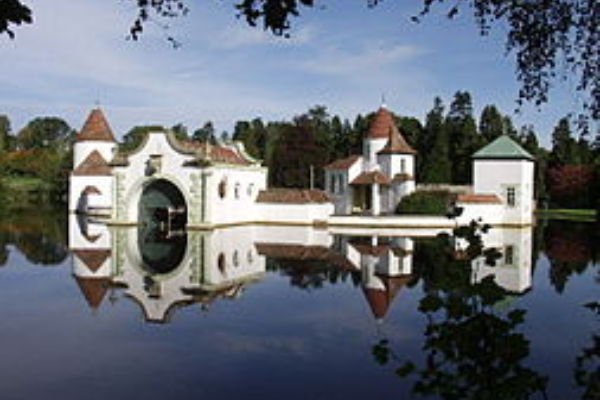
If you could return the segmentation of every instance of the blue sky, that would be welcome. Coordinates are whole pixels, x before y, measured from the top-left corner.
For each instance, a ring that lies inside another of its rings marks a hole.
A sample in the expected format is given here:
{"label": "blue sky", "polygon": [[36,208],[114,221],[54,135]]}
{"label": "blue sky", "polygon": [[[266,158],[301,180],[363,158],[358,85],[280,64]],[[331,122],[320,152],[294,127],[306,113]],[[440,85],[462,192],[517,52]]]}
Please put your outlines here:
{"label": "blue sky", "polygon": [[[210,119],[220,130],[231,130],[235,121],[260,116],[267,120],[288,119],[317,104],[326,105],[330,112],[349,118],[378,109],[383,93],[389,108],[401,115],[414,116],[422,120],[432,104],[434,96],[441,96],[448,105],[456,90],[469,90],[473,96],[477,115],[485,104],[496,103],[504,112],[513,113],[518,88],[514,77],[512,59],[505,57],[501,35],[504,31],[501,27],[490,37],[480,38],[467,14],[447,22],[442,16],[431,16],[419,25],[411,22],[410,17],[418,12],[419,2],[388,1],[374,9],[367,9],[366,0],[327,1],[325,8],[305,11],[300,19],[295,20],[291,39],[276,38],[236,18],[232,0],[189,0],[190,14],[173,22],[169,33],[182,41],[182,47],[173,50],[161,29],[150,23],[139,42],[125,40],[136,10],[130,2],[121,0],[27,0],[34,12],[35,24],[17,29],[16,40],[0,37],[0,112],[9,115],[16,131],[34,116],[55,115],[64,118],[77,130],[81,127],[90,109],[99,101],[118,137],[137,124],[159,124],[169,126],[182,122],[192,130]],[[539,111],[529,106],[513,119],[519,124],[533,123],[545,144],[554,124],[575,101],[564,89]]]}

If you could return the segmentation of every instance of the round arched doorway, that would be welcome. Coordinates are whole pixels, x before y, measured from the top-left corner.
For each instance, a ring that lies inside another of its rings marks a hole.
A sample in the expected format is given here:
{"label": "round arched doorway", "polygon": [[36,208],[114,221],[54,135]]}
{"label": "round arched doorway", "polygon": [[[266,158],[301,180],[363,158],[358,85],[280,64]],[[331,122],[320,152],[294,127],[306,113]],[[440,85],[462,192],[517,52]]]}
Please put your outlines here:
{"label": "round arched doorway", "polygon": [[187,244],[187,239],[185,230],[187,221],[187,205],[183,194],[176,185],[166,179],[157,179],[145,184],[140,197],[138,208],[138,246],[143,263],[143,268],[152,275],[166,274],[176,269],[184,258]]}

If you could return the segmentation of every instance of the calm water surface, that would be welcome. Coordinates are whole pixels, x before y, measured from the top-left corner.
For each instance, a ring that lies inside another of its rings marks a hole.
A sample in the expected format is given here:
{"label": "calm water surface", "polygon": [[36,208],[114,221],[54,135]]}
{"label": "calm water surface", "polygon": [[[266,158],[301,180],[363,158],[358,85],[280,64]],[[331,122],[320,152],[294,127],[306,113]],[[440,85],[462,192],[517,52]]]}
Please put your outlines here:
{"label": "calm water surface", "polygon": [[[464,249],[449,254],[442,239],[423,238],[423,232],[402,232],[369,237],[363,233],[274,227],[242,227],[212,232],[177,232],[168,237],[151,229],[110,229],[90,221],[63,216],[59,211],[24,211],[4,214],[0,223],[0,376],[0,399],[88,399],[239,398],[246,396],[299,399],[368,398],[547,398],[551,399],[598,398],[599,337],[600,315],[583,305],[600,300],[597,229],[592,225],[558,222],[547,223],[535,230],[491,230],[484,238],[485,247],[503,251],[493,270],[480,257],[472,260]],[[486,285],[492,281],[502,289],[501,294]]]}

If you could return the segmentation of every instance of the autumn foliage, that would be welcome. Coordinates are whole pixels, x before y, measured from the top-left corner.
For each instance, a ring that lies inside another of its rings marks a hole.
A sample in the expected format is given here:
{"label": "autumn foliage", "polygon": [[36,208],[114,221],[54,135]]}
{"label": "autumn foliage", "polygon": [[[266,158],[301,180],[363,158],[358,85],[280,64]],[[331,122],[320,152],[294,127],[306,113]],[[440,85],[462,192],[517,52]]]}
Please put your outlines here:
{"label": "autumn foliage", "polygon": [[593,204],[593,191],[595,184],[595,171],[593,166],[583,165],[563,165],[553,167],[549,169],[547,179],[550,195],[553,201],[557,206],[571,208],[590,208]]}

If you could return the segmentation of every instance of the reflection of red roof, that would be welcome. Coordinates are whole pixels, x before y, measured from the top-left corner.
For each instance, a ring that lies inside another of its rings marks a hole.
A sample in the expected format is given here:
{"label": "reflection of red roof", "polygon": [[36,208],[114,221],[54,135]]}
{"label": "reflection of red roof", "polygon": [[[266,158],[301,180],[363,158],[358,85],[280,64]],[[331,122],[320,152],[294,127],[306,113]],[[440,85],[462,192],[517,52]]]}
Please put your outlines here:
{"label": "reflection of red roof", "polygon": [[325,260],[337,267],[344,269],[354,270],[358,269],[355,265],[342,255],[333,251],[326,247],[322,246],[308,246],[287,244],[271,243],[257,243],[256,247],[259,254],[271,258],[293,260]]}
{"label": "reflection of red roof", "polygon": [[501,203],[501,201],[496,195],[482,194],[462,194],[458,196],[456,201],[460,203]]}
{"label": "reflection of red roof", "polygon": [[409,276],[407,277],[378,277],[384,282],[385,290],[366,288],[363,289],[365,296],[374,316],[378,319],[384,318],[392,303],[402,287],[403,287],[413,278]]}
{"label": "reflection of red roof", "polygon": [[364,172],[362,173],[352,181],[351,180],[350,184],[355,185],[368,185],[377,183],[378,184],[391,184],[391,180],[382,173],[378,171],[373,171],[371,172]]}
{"label": "reflection of red roof", "polygon": [[72,174],[76,176],[100,176],[111,175],[112,170],[106,161],[98,151],[95,150],[88,155],[88,156],[80,165],[76,167]]}
{"label": "reflection of red roof", "polygon": [[324,169],[337,170],[346,170],[356,163],[356,161],[361,157],[357,155],[354,155],[349,157],[342,159],[337,160],[328,165],[325,166]]}
{"label": "reflection of red roof", "polygon": [[106,278],[85,278],[76,276],[75,279],[78,285],[80,290],[89,306],[94,309],[99,307],[109,287],[110,279]]}
{"label": "reflection of red roof", "polygon": [[110,250],[96,250],[83,249],[79,250],[73,250],[72,253],[84,263],[90,271],[95,272],[101,267],[111,254]]}
{"label": "reflection of red roof", "polygon": [[377,245],[375,246],[367,244],[361,243],[351,243],[352,246],[361,254],[365,255],[369,255],[379,257],[383,255],[390,250],[389,245]]}
{"label": "reflection of red roof", "polygon": [[263,203],[286,203],[293,204],[316,203],[328,203],[332,201],[327,194],[320,190],[296,189],[275,188],[275,189],[264,190],[260,191],[256,202]]}
{"label": "reflection of red roof", "polygon": [[89,115],[80,133],[76,137],[76,142],[87,141],[100,141],[115,142],[115,139],[111,129],[102,111],[98,108],[95,108]]}

